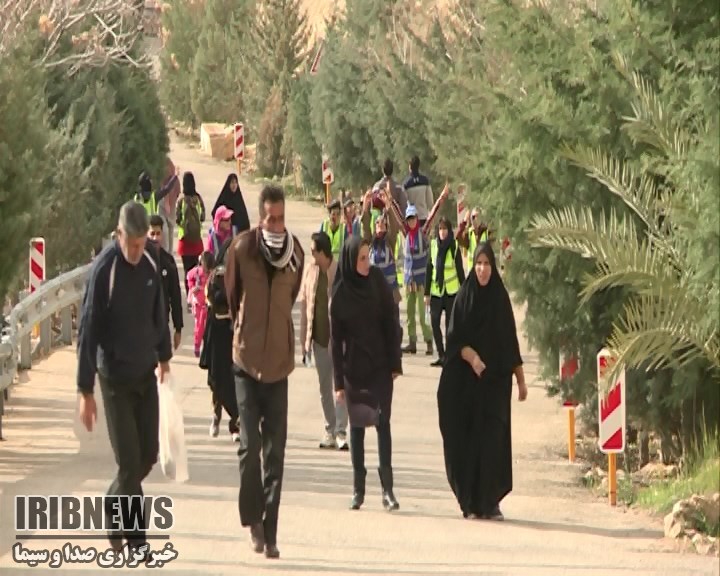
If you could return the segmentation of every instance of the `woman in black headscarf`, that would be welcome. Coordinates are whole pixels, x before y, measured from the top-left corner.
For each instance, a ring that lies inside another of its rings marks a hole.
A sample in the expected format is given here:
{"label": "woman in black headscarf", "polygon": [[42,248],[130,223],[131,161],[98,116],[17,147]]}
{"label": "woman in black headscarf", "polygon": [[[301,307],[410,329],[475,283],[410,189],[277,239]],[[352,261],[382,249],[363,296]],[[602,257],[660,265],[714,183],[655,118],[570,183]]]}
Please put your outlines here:
{"label": "woman in black headscarf", "polygon": [[444,362],[445,348],[440,324],[443,311],[445,315],[445,331],[447,336],[449,329],[450,315],[456,295],[465,279],[465,275],[461,253],[457,245],[450,220],[445,217],[441,217],[436,228],[436,237],[431,240],[430,254],[427,260],[425,290],[425,305],[430,307],[431,325],[438,355],[437,359],[430,366],[442,366]]}
{"label": "woman in black headscarf", "polygon": [[249,217],[242,193],[239,187],[238,179],[236,174],[230,173],[227,177],[224,185],[211,212],[213,220],[217,209],[221,206],[225,206],[233,211],[231,221],[233,228],[233,233],[236,235],[249,229],[250,227]]}
{"label": "woman in black headscarf", "polygon": [[451,315],[445,362],[437,393],[440,429],[442,434],[447,477],[464,517],[503,520],[498,503],[512,490],[511,429],[511,395],[513,373],[518,381],[519,401],[525,401],[527,393],[514,316],[509,295],[498,273],[492,248],[487,242],[476,247],[473,260],[474,265],[456,298]]}
{"label": "woman in black headscarf", "polygon": [[238,419],[238,407],[235,390],[232,359],[233,327],[225,290],[224,276],[225,272],[225,257],[228,249],[233,240],[232,235],[221,246],[217,256],[216,265],[210,273],[206,286],[206,299],[208,307],[207,320],[203,337],[203,344],[199,362],[201,368],[208,371],[207,383],[211,390],[213,413],[210,426],[210,437],[218,437],[223,407],[229,416],[228,427],[233,442],[240,442]]}
{"label": "woman in black headscarf", "polygon": [[333,360],[336,394],[339,401],[347,403],[351,432],[350,448],[354,475],[354,491],[350,509],[358,510],[364,502],[366,470],[364,460],[365,427],[375,426],[378,435],[379,473],[383,492],[382,497],[383,506],[388,510],[395,510],[400,507],[393,493],[392,448],[390,421],[394,379],[402,373],[400,330],[397,310],[391,289],[380,270],[370,265],[368,242],[354,236],[345,241],[333,286],[331,309],[331,348]]}

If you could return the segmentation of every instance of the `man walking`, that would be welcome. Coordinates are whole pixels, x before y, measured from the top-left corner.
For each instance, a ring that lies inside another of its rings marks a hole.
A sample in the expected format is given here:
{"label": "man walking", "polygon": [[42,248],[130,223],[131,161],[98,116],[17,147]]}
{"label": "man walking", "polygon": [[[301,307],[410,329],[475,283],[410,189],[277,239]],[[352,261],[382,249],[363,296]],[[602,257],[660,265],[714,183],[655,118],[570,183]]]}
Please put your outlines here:
{"label": "man walking", "polygon": [[430,183],[427,177],[419,172],[420,164],[420,160],[417,155],[412,157],[409,164],[409,174],[403,184],[403,188],[407,195],[408,203],[416,206],[418,222],[421,227],[425,225],[430,211],[434,203],[433,195]]}
{"label": "man walking", "polygon": [[328,218],[323,221],[319,231],[324,233],[330,238],[331,244],[332,252],[336,259],[339,257],[343,245],[348,235],[347,227],[342,222],[342,208],[339,200],[334,200],[327,206],[328,214]]}
{"label": "man walking", "polygon": [[394,170],[394,165],[392,160],[388,158],[384,161],[383,168],[383,176],[379,181],[374,184],[372,189],[374,194],[374,207],[381,212],[384,208],[383,202],[379,198],[380,194],[384,191],[388,189],[388,182],[391,197],[397,204],[401,214],[404,214],[410,201],[409,197],[403,187],[396,182],[392,177]]}
{"label": "man walking", "polygon": [[[157,262],[146,249],[148,222],[146,210],[141,204],[131,201],[121,207],[115,241],[106,247],[93,262],[82,305],[78,342],[78,372],[77,379],[80,419],[88,431],[92,430],[97,412],[93,391],[96,373],[99,377],[110,441],[118,467],[118,472],[108,491],[108,497],[143,496],[141,482],[149,474],[158,457],[158,392],[155,371],[158,366],[161,383],[169,370],[169,362],[172,356],[166,310]],[[147,551],[145,530],[122,531],[116,526],[107,534],[114,549],[122,548],[123,536],[131,548]],[[110,523],[114,514],[112,499],[108,499],[105,512]],[[129,498],[118,498],[123,515],[128,514]]]}
{"label": "man walking", "polygon": [[317,232],[312,235],[311,253],[314,259],[306,268],[300,293],[298,300],[301,306],[300,337],[304,358],[313,354],[319,379],[321,403],[325,421],[325,434],[320,443],[320,448],[348,450],[347,435],[348,416],[346,406],[335,400],[332,359],[329,348],[330,338],[330,322],[329,311],[333,283],[338,264],[333,258],[329,236],[321,232]]}
{"label": "man walking", "polygon": [[228,302],[234,325],[233,358],[240,430],[239,463],[240,475],[239,508],[241,526],[250,527],[251,546],[258,554],[264,551],[267,558],[280,558],[277,543],[278,516],[282,484],[287,430],[288,396],[288,377],[295,367],[295,340],[291,311],[300,289],[304,264],[304,253],[297,238],[285,228],[285,196],[282,188],[267,185],[261,192],[259,200],[259,226],[240,234],[231,244],[226,257],[225,283]]}
{"label": "man walking", "polygon": [[163,230],[164,220],[160,215],[155,214],[150,217],[150,225],[148,237],[156,246],[164,297],[166,305],[166,314],[172,318],[174,328],[173,341],[173,348],[177,350],[181,342],[182,330],[184,325],[183,320],[183,305],[178,272],[174,257],[164,248],[164,234]]}

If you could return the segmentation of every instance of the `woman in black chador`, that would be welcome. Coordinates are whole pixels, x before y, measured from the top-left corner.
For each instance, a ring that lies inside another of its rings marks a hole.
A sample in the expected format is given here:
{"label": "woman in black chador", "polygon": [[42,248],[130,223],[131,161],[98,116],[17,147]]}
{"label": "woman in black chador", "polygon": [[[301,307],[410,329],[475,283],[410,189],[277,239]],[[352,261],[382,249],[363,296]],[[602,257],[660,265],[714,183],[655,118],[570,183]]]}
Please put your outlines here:
{"label": "woman in black chador", "polygon": [[474,266],[457,295],[451,315],[445,360],[437,393],[440,429],[442,434],[447,477],[465,518],[503,520],[499,504],[512,489],[511,420],[511,398],[513,373],[518,383],[520,401],[525,401],[527,394],[513,311],[509,295],[498,273],[494,253],[489,243],[481,243],[474,252]]}
{"label": "woman in black chador", "polygon": [[354,491],[350,509],[358,510],[364,502],[366,472],[364,458],[364,440],[366,427],[375,427],[378,435],[379,471],[382,488],[382,503],[387,510],[396,510],[399,506],[393,491],[392,446],[390,423],[394,379],[402,373],[400,327],[392,291],[380,269],[369,265],[369,243],[354,236],[345,241],[333,286],[330,316],[331,320],[331,348],[333,360],[335,387],[339,401],[346,401],[351,429],[350,449],[354,476]]}
{"label": "woman in black chador", "polygon": [[213,414],[210,427],[210,435],[217,438],[223,407],[229,416],[228,427],[233,442],[239,442],[238,410],[232,368],[232,352],[233,330],[225,288],[224,277],[226,252],[234,238],[230,237],[224,242],[219,251],[216,266],[210,273],[206,287],[206,296],[208,307],[207,320],[203,337],[203,344],[199,363],[201,368],[208,371],[207,383],[211,390]]}

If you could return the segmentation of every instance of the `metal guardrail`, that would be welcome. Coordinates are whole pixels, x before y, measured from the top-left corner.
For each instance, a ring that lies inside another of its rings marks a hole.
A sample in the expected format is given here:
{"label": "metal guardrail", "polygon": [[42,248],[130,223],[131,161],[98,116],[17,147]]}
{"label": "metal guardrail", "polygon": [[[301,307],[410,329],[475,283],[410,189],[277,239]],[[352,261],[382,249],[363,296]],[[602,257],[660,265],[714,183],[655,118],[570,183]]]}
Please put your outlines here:
{"label": "metal guardrail", "polygon": [[[82,299],[91,264],[87,264],[59,276],[44,283],[34,293],[27,295],[13,308],[8,320],[9,325],[5,328],[0,336],[0,439],[2,439],[2,418],[4,414],[4,404],[8,397],[8,390],[15,380],[18,371],[31,369],[33,352],[39,352],[41,356],[49,356],[53,343],[53,318],[58,316],[60,329],[59,340],[64,345],[72,345],[73,331],[73,321],[72,308],[79,305]],[[35,325],[39,326],[39,341],[36,349],[32,350],[32,333]]]}

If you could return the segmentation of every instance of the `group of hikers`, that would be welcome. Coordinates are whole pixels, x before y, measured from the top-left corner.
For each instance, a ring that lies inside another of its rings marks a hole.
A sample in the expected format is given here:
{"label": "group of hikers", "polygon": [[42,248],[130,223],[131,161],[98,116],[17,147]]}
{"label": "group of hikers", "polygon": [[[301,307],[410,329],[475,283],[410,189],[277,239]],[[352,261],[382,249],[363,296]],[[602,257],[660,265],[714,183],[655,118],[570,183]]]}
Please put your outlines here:
{"label": "group of hikers", "polygon": [[[121,209],[115,241],[96,257],[83,302],[78,341],[80,417],[90,430],[95,416],[94,377],[99,376],[111,442],[119,469],[108,495],[142,495],[141,483],[157,459],[158,402],[156,373],[162,386],[173,352],[180,344],[184,306],[194,315],[194,352],[211,388],[212,416],[209,435],[217,437],[223,409],[228,413],[228,431],[238,446],[240,486],[238,503],[241,525],[249,529],[251,548],[269,558],[278,558],[277,529],[287,436],[288,380],[296,365],[292,308],[297,301],[300,309],[299,339],[305,364],[317,368],[325,432],[319,447],[350,451],[353,471],[352,510],[364,505],[366,480],[364,431],[371,426],[377,430],[382,504],[388,511],[400,508],[394,493],[391,422],[394,381],[403,374],[402,357],[418,353],[417,321],[428,355],[439,354],[431,364],[442,368],[437,395],[447,477],[465,518],[502,519],[499,503],[512,489],[510,404],[513,375],[517,379],[520,401],[527,393],[512,307],[495,259],[492,233],[474,208],[454,232],[451,220],[438,214],[451,192],[447,183],[436,200],[415,156],[402,186],[393,181],[393,162],[385,161],[382,178],[356,203],[350,198],[328,204],[328,217],[310,239],[310,259],[287,226],[284,190],[271,184],[260,191],[258,225],[251,227],[237,176],[230,173],[212,210],[212,226],[203,242],[205,207],[191,173],[170,175],[158,193],[145,173],[141,175],[137,195]],[[112,545],[121,548],[123,539],[134,549],[146,544],[144,531],[108,534]],[[172,228],[184,269],[185,300],[172,253]],[[403,347],[400,307],[404,295],[407,308],[407,345]],[[143,310],[133,311],[131,302],[143,292]],[[159,209],[175,188],[175,198]],[[172,317],[174,338],[166,327]],[[445,313],[445,339],[440,324]]]}

